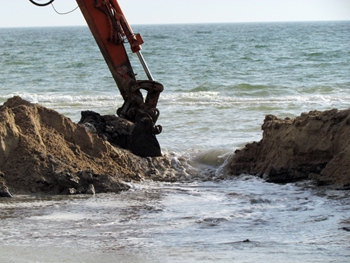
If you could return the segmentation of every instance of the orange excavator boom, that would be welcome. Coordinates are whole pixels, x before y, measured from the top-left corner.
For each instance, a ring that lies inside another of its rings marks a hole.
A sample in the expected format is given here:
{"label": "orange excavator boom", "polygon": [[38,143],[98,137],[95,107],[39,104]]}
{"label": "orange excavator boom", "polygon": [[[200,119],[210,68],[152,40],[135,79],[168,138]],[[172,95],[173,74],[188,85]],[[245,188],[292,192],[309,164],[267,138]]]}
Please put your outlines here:
{"label": "orange excavator boom", "polygon": [[[117,111],[118,116],[134,123],[134,126],[131,138],[138,138],[130,141],[129,149],[136,154],[143,156],[157,156],[161,155],[160,147],[155,135],[160,133],[163,128],[159,125],[155,125],[159,115],[157,105],[160,93],[163,91],[163,85],[154,80],[141,53],[141,46],[144,42],[140,34],[135,34],[131,28],[117,0],[76,0],[76,1],[105,60],[124,100],[124,104]],[[129,59],[124,45],[127,41],[130,44],[131,52],[136,53],[149,80],[137,80]],[[55,0],[49,0],[44,4],[37,3],[37,0],[28,0],[39,6],[44,6],[52,3]],[[147,91],[146,98],[143,98],[141,88]]]}
{"label": "orange excavator boom", "polygon": [[[138,118],[134,113],[135,110],[147,111],[151,116],[155,123],[159,114],[156,108],[160,92],[164,89],[160,83],[154,81],[153,78],[141,53],[141,44],[143,44],[143,40],[140,34],[134,34],[117,0],[77,0],[79,7],[82,12],[89,27],[102,53],[116,83],[125,102],[122,108],[118,110],[118,115],[134,122]],[[129,42],[132,52],[137,54],[146,73],[148,80],[137,81],[124,46],[124,42]],[[146,99],[143,99],[140,89],[144,89],[148,91]]]}

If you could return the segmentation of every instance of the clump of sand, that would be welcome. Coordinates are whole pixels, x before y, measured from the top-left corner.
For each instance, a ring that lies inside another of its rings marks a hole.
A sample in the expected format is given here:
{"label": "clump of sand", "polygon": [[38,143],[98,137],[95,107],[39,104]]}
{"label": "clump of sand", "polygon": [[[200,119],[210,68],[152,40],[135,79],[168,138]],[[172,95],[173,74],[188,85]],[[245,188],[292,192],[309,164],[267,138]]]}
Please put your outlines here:
{"label": "clump of sand", "polygon": [[13,194],[43,193],[50,194],[63,194],[113,192],[118,192],[130,188],[126,182],[143,180],[145,178],[152,178],[160,180],[175,180],[175,173],[170,167],[170,159],[165,156],[149,158],[141,158],[128,151],[111,145],[108,141],[101,138],[97,135],[86,130],[84,126],[74,123],[68,118],[51,109],[46,108],[40,105],[31,103],[16,96],[6,101],[0,108],[0,196],[7,196]]}
{"label": "clump of sand", "polygon": [[263,137],[261,141],[247,144],[243,149],[237,150],[228,162],[226,168],[230,174],[235,175],[244,173],[257,175],[265,178],[269,181],[279,183],[283,183],[296,181],[304,179],[314,179],[321,185],[332,185],[344,189],[350,188],[350,109],[344,110],[333,109],[324,112],[318,111],[312,111],[308,113],[304,113],[300,116],[294,119],[280,119],[272,115],[267,115],[262,126],[263,133]]}

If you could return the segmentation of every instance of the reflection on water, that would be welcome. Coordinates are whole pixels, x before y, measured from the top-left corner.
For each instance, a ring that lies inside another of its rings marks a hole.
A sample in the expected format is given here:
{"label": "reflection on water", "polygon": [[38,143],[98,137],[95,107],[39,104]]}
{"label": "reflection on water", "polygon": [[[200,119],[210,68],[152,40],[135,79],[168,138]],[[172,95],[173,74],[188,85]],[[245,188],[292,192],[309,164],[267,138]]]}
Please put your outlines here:
{"label": "reflection on water", "polygon": [[61,262],[67,261],[96,262],[96,256],[106,262],[224,262],[232,260],[240,262],[331,262],[348,262],[350,258],[349,245],[350,232],[345,229],[350,226],[350,194],[345,191],[336,191],[329,189],[315,189],[311,186],[291,184],[283,185],[271,184],[250,176],[242,176],[236,179],[229,181],[182,184],[157,183],[151,182],[141,185],[133,185],[132,190],[118,194],[101,194],[94,196],[43,196],[39,197],[23,196],[0,200],[1,215],[0,228],[0,261],[5,262],[25,262],[29,259],[35,262]]}

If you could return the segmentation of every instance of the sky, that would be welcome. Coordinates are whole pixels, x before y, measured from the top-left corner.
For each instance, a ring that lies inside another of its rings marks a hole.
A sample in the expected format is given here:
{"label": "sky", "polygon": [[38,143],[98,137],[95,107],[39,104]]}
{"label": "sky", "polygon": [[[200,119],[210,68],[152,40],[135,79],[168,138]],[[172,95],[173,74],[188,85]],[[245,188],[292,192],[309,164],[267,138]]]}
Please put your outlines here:
{"label": "sky", "polygon": [[[350,20],[350,0],[120,0],[118,1],[124,12],[130,24],[166,24],[189,23],[218,23],[241,22],[268,22],[291,21],[317,21],[340,20]],[[57,15],[51,6],[41,7],[34,6],[27,0],[1,0],[0,17],[0,27],[26,27],[49,26],[73,26],[86,24],[82,15],[79,9],[67,15]],[[77,5],[75,0],[55,0],[54,5],[57,11],[64,13],[74,9]],[[47,2],[47,0],[35,0],[38,2]]]}

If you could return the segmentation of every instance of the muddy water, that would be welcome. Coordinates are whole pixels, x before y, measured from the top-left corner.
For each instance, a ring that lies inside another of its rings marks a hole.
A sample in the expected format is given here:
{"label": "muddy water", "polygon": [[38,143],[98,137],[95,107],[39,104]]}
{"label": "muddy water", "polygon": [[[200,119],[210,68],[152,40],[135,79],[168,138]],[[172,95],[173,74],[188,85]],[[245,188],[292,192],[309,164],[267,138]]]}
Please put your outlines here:
{"label": "muddy water", "polygon": [[54,197],[46,197],[18,196],[12,199],[4,199],[0,201],[1,216],[0,227],[0,261],[5,262],[191,262],[230,262],[234,260],[238,262],[349,262],[350,258],[350,211],[350,192],[327,189],[316,189],[310,184],[291,184],[283,185],[271,184],[249,176],[242,176],[233,180],[227,181],[184,184],[174,184],[147,182],[141,185],[132,185],[132,190],[118,194],[102,194],[94,196]]}

